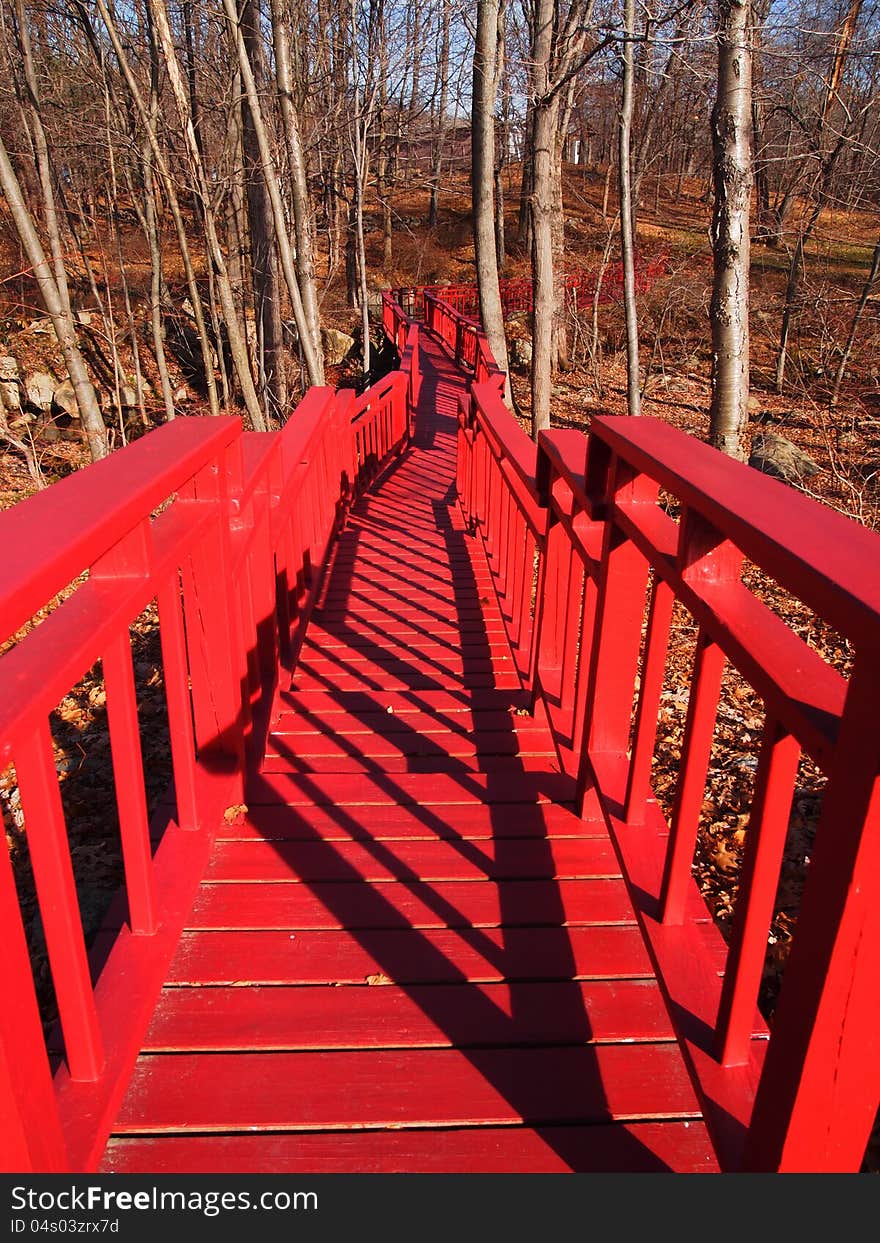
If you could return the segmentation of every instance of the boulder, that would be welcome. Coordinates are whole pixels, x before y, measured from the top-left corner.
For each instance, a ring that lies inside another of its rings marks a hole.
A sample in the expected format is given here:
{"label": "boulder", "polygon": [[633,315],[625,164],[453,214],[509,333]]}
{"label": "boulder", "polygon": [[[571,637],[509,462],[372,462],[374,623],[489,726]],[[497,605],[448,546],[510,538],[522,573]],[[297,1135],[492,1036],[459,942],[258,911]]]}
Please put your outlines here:
{"label": "boulder", "polygon": [[760,433],[754,437],[748,464],[761,472],[790,483],[795,484],[820,472],[822,468],[808,455],[784,437],[769,433]]}
{"label": "boulder", "polygon": [[512,365],[524,369],[529,367],[532,363],[533,351],[532,342],[526,338],[515,338],[510,342],[509,351],[509,356]]}
{"label": "boulder", "polygon": [[8,413],[17,413],[21,408],[21,391],[17,359],[12,356],[0,356],[0,407]]}
{"label": "boulder", "polygon": [[40,336],[47,336],[57,340],[54,325],[49,317],[44,319],[36,320],[31,323],[26,331],[33,335]]}
{"label": "boulder", "polygon": [[355,344],[354,338],[348,334],[332,328],[321,328],[321,335],[322,344],[326,366],[333,366],[341,364],[348,356]]}
{"label": "boulder", "polygon": [[68,379],[63,382],[56,388],[51,402],[55,408],[72,419],[78,419],[80,414],[75,392],[72,382]]}
{"label": "boulder", "polygon": [[56,378],[47,372],[35,371],[25,376],[25,393],[28,403],[36,409],[44,413],[48,413],[52,406],[53,396],[58,385]]}

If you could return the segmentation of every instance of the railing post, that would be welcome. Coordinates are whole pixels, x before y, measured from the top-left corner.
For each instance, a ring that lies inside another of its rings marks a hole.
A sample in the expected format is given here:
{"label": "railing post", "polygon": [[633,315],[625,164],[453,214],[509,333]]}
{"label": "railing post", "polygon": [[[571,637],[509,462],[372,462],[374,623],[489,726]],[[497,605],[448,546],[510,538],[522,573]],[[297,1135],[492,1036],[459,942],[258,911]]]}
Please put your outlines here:
{"label": "railing post", "polygon": [[0,935],[3,947],[1,972],[3,999],[0,1013],[0,1171],[59,1173],[70,1169],[37,1004],[27,945],[21,919],[17,893],[8,851],[5,845],[0,854]]}
{"label": "railing post", "polygon": [[245,727],[248,714],[246,655],[236,616],[230,545],[231,516],[228,484],[232,469],[231,454],[241,446],[239,440],[217,462],[201,471],[194,481],[196,499],[212,501],[217,520],[192,557],[185,596],[187,637],[193,671],[192,686],[194,716],[200,764],[208,771],[232,778],[232,796],[240,798],[243,792]]}
{"label": "railing post", "polygon": [[642,622],[645,610],[648,569],[646,560],[612,520],[614,503],[655,503],[657,485],[620,460],[595,435],[590,437],[587,459],[587,497],[592,501],[594,516],[605,517],[606,523],[602,544],[593,635],[589,648],[590,662],[578,784],[581,799],[590,780],[589,752],[625,755],[629,744],[634,689],[640,655]]}
{"label": "railing post", "polygon": [[848,1172],[860,1166],[880,1095],[880,775],[880,734],[875,723],[880,696],[880,652],[865,649],[857,653],[797,924],[750,1126],[744,1163],[748,1170]]}

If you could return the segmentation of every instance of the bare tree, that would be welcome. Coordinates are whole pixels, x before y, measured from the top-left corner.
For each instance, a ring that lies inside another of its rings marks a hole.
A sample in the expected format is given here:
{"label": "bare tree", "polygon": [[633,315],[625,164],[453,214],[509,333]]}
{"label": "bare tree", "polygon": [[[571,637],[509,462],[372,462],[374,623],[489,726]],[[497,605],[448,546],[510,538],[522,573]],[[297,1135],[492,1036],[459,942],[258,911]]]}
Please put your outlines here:
{"label": "bare tree", "polygon": [[107,434],[95,392],[77,342],[71,316],[59,289],[52,267],[45,253],[33,219],[24,200],[19,181],[0,134],[0,185],[6,198],[11,217],[33,272],[34,278],[54,329],[76,397],[83,429],[93,462],[108,454]]}
{"label": "bare tree", "polygon": [[639,339],[635,285],[633,214],[630,155],[634,100],[635,0],[624,0],[623,53],[623,81],[618,130],[619,134],[618,169],[620,205],[620,230],[624,283],[624,303],[627,349],[627,398],[629,415],[640,415]]}
{"label": "bare tree", "polygon": [[508,364],[503,310],[500,293],[495,228],[494,187],[495,143],[494,112],[497,88],[498,60],[498,34],[502,0],[478,0],[473,70],[472,111],[472,164],[471,179],[475,257],[481,316],[490,348],[499,366],[507,374]]}
{"label": "bare tree", "polygon": [[714,203],[712,230],[714,279],[710,313],[712,334],[712,391],[709,435],[712,445],[735,457],[743,457],[742,439],[748,420],[749,373],[749,341],[750,201],[752,189],[750,15],[750,0],[718,0],[718,89],[712,116]]}

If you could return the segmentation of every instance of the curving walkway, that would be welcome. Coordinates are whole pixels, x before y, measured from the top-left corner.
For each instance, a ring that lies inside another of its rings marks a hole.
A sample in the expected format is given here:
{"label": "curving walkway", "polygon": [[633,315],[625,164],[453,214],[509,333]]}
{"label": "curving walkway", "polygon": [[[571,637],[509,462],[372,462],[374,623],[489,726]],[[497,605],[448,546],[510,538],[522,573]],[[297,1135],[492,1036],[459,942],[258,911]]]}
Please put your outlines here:
{"label": "curving walkway", "polygon": [[455,499],[456,407],[466,382],[437,344],[422,334],[423,381],[414,443],[356,508],[342,538],[291,687],[283,693],[265,764],[249,779],[247,818],[222,827],[101,1167],[108,1171],[511,1171],[716,1169],[714,1154],[603,822],[576,818],[569,806],[574,784],[559,768],[545,721],[529,716],[479,539],[467,534]]}

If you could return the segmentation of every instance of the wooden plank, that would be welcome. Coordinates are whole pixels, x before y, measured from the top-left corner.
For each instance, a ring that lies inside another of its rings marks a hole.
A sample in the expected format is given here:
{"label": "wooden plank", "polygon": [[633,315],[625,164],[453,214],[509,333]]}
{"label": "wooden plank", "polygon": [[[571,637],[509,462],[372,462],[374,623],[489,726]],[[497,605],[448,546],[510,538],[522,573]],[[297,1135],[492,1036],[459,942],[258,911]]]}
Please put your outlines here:
{"label": "wooden plank", "polygon": [[492,655],[482,649],[467,655],[438,651],[436,656],[427,657],[421,653],[401,653],[384,651],[378,647],[368,654],[361,651],[352,654],[344,649],[317,654],[312,650],[302,650],[297,663],[297,671],[308,671],[315,676],[333,677],[337,673],[347,673],[360,676],[367,675],[383,677],[434,674],[457,676],[471,674],[490,673],[494,668],[503,671],[511,668],[512,656],[509,650],[505,653]]}
{"label": "wooden plank", "polygon": [[672,1027],[656,981],[643,980],[469,985],[441,985],[375,988],[364,985],[347,987],[166,989],[160,997],[144,1042],[144,1052],[286,1050],[573,1045],[602,1042],[673,1040]]}
{"label": "wooden plank", "polygon": [[292,689],[298,691],[325,690],[331,687],[344,691],[408,691],[431,690],[441,691],[448,686],[460,686],[465,689],[491,688],[515,690],[521,686],[519,675],[514,671],[507,672],[494,670],[456,675],[447,673],[413,672],[398,674],[377,669],[374,673],[339,672],[331,673],[312,672],[306,667],[298,667],[291,682]]}
{"label": "wooden plank", "polygon": [[274,773],[250,774],[247,780],[245,797],[248,804],[264,804],[282,800],[290,806],[332,805],[338,807],[420,805],[425,808],[476,803],[485,804],[505,804],[559,802],[572,800],[574,792],[574,779],[564,774],[549,771],[545,773],[508,773],[490,774],[466,773],[456,776],[445,774],[396,774],[387,778],[356,775],[317,774],[310,776]]}
{"label": "wooden plank", "polygon": [[591,1122],[698,1116],[698,1107],[677,1045],[661,1044],[588,1045],[580,1048],[400,1051],[142,1055],[134,1072],[115,1127],[115,1133],[177,1131],[280,1130],[518,1123]]}
{"label": "wooden plank", "polygon": [[305,882],[322,881],[371,882],[391,879],[432,881],[606,877],[619,876],[618,862],[610,841],[604,838],[547,840],[511,838],[477,844],[425,840],[403,841],[392,844],[349,842],[217,842],[205,877],[209,882],[239,881],[262,882],[274,881]]}
{"label": "wooden plank", "polygon": [[407,691],[325,689],[319,691],[301,692],[286,690],[280,696],[281,704],[293,711],[318,713],[341,711],[354,713],[382,711],[392,713],[420,712],[441,713],[460,711],[482,712],[486,711],[527,712],[529,707],[527,693],[521,690],[499,690],[490,688],[429,690]]}
{"label": "wooden plank", "polygon": [[385,928],[478,927],[633,923],[635,918],[623,881],[611,877],[585,880],[518,880],[493,883],[398,881],[380,881],[368,886],[349,886],[341,893],[335,882],[302,884],[233,882],[201,885],[188,922],[189,929],[201,930]]}
{"label": "wooden plank", "polygon": [[535,1128],[517,1126],[438,1130],[407,1130],[247,1135],[226,1135],[113,1139],[104,1155],[100,1172],[123,1174],[146,1172],[158,1174],[206,1173],[227,1170],[248,1174],[372,1173],[476,1173],[653,1172],[714,1173],[719,1170],[705,1127],[700,1121],[659,1122]]}
{"label": "wooden plank", "polygon": [[[527,756],[554,755],[553,741],[547,730],[516,728],[516,717],[508,718],[511,727],[473,732],[442,727],[436,718],[424,716],[418,724],[411,719],[415,712],[401,719],[387,712],[376,712],[368,723],[355,716],[345,716],[343,722],[322,723],[322,727],[303,728],[302,717],[284,716],[274,725],[268,738],[267,755],[294,755],[301,758],[368,756],[374,759],[407,756],[469,757],[474,756]],[[419,723],[429,727],[421,731]]]}
{"label": "wooden plank", "polygon": [[305,774],[451,774],[511,772],[516,773],[562,771],[554,755],[502,755],[484,754],[469,756],[387,756],[377,759],[366,756],[332,756],[302,757],[295,754],[285,754],[285,746],[281,743],[268,751],[261,772],[266,773]]}
{"label": "wooden plank", "polygon": [[262,841],[308,840],[343,841],[355,840],[388,841],[416,838],[428,840],[478,840],[487,838],[546,837],[608,837],[605,825],[593,814],[583,821],[567,808],[549,803],[531,805],[513,804],[506,806],[500,815],[495,808],[479,803],[455,806],[454,811],[440,813],[413,806],[390,806],[370,809],[369,816],[348,814],[342,817],[336,808],[308,805],[292,808],[280,800],[274,804],[252,805],[246,815],[225,817],[217,831],[218,839]]}
{"label": "wooden plank", "polygon": [[[629,978],[650,978],[653,972],[638,929],[627,926],[604,926],[595,928],[532,928],[461,930],[370,930],[357,933],[328,931],[306,932],[271,931],[183,933],[167,977],[170,984],[359,984],[376,975],[397,984],[472,981]],[[376,906],[385,900],[377,893]]]}
{"label": "wooden plank", "polygon": [[350,661],[370,660],[375,657],[401,659],[420,658],[439,661],[454,658],[469,660],[475,658],[491,658],[510,659],[511,650],[507,641],[495,632],[491,638],[487,632],[464,634],[450,630],[451,640],[413,630],[409,638],[387,633],[350,631],[342,626],[332,632],[326,631],[317,634],[310,626],[302,651],[309,656],[329,656]]}
{"label": "wooden plank", "polygon": [[[424,736],[443,735],[443,746],[467,747],[461,754],[473,753],[477,750],[491,750],[506,739],[522,738],[542,743],[539,748],[522,748],[530,750],[547,749],[550,733],[531,716],[499,711],[470,711],[464,708],[442,712],[418,711],[393,712],[380,710],[352,712],[325,696],[321,696],[322,707],[297,711],[282,710],[272,725],[270,738],[294,736],[299,739],[310,737],[320,739],[322,746],[335,746],[356,735],[361,746],[366,738],[371,744],[398,747],[407,745],[408,741],[421,742]],[[408,735],[402,739],[395,738],[398,734]],[[427,745],[441,745],[436,741]]]}

